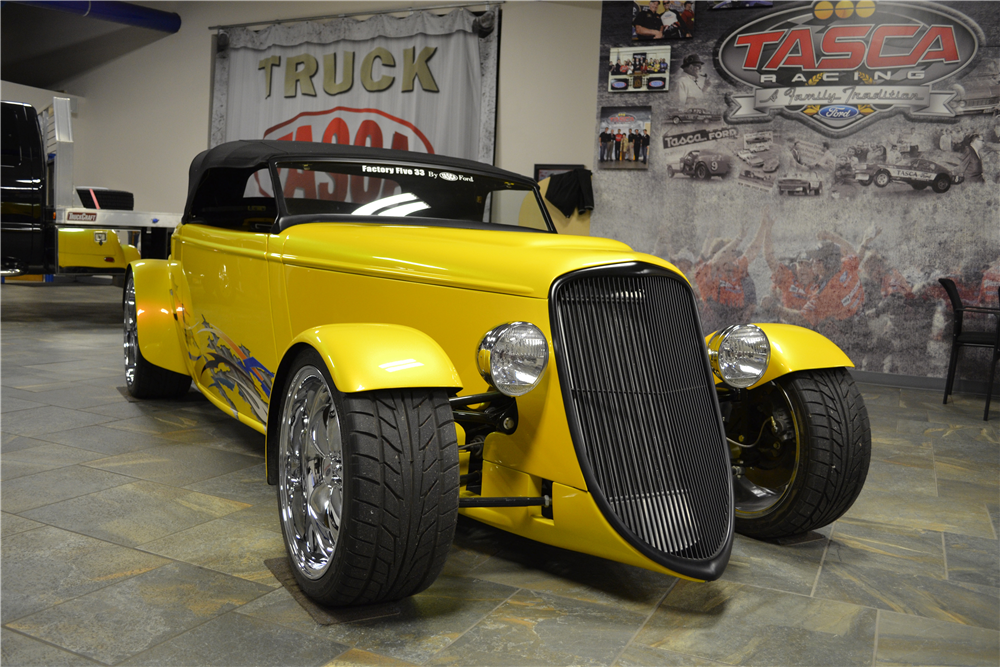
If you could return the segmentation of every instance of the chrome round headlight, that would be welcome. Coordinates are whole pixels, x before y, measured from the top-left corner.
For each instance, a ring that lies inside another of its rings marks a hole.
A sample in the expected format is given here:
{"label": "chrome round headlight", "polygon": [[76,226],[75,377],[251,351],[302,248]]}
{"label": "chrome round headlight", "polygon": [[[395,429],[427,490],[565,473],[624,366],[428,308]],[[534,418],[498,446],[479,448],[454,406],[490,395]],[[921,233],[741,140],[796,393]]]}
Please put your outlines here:
{"label": "chrome round headlight", "polygon": [[756,325],[747,324],[730,326],[716,333],[709,342],[708,349],[711,366],[715,375],[725,383],[736,388],[747,388],[756,383],[764,374],[768,366],[770,351],[770,345],[766,334]]}
{"label": "chrome round headlight", "polygon": [[477,362],[480,373],[487,382],[505,395],[514,397],[523,395],[535,387],[540,380],[546,368],[548,360],[548,343],[544,335],[538,327],[528,322],[512,322],[497,326],[485,335],[479,345],[477,352]]}

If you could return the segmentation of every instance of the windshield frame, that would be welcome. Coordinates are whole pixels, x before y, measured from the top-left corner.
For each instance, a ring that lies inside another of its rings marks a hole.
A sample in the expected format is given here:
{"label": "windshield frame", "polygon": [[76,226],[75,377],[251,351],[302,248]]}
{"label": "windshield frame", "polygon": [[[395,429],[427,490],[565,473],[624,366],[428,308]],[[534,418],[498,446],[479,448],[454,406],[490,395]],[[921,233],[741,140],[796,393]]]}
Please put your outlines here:
{"label": "windshield frame", "polygon": [[521,186],[532,193],[546,225],[547,230],[480,221],[433,218],[418,218],[383,216],[357,216],[350,214],[291,214],[287,208],[278,170],[278,163],[298,162],[342,164],[429,169],[436,171],[454,171],[501,181],[496,173],[458,165],[450,166],[412,161],[378,159],[297,157],[293,154],[269,159],[268,166],[278,214],[274,233],[279,233],[292,226],[312,222],[341,222],[358,223],[427,226],[439,226],[510,231],[528,231],[538,233],[558,233],[536,182],[528,177],[514,175],[506,180]]}

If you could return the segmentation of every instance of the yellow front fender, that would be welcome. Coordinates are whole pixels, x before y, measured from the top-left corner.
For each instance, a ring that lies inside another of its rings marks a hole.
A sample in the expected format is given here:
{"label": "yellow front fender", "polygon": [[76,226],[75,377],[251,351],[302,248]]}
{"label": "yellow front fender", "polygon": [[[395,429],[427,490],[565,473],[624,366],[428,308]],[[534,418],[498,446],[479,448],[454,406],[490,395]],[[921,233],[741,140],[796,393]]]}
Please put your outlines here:
{"label": "yellow front fender", "polygon": [[300,333],[291,343],[289,350],[303,343],[316,349],[325,360],[337,389],[345,393],[385,389],[417,387],[430,387],[460,390],[463,386],[459,375],[447,354],[431,337],[416,329],[400,325],[363,323],[359,324],[337,324],[318,327]]}
{"label": "yellow front fender", "polygon": [[414,388],[441,388],[458,391],[463,387],[461,379],[448,355],[434,339],[419,330],[401,325],[362,323],[358,324],[332,324],[309,329],[296,336],[284,352],[275,377],[267,421],[265,451],[267,482],[277,484],[277,440],[280,420],[277,410],[291,364],[298,351],[307,346],[316,350],[325,361],[337,389],[345,393],[387,389]]}
{"label": "yellow front fender", "polygon": [[[837,345],[824,336],[812,330],[793,325],[773,323],[755,323],[767,336],[771,347],[770,359],[767,370],[760,380],[749,388],[754,388],[786,374],[802,370],[843,367],[854,367],[853,362]],[[711,339],[713,333],[706,337],[706,345]],[[720,381],[716,376],[715,383],[720,385]]]}
{"label": "yellow front fender", "polygon": [[147,259],[130,263],[129,267],[132,272],[135,287],[138,336],[140,350],[143,357],[152,364],[185,375],[189,374],[185,361],[185,354],[182,350],[176,327],[170,277],[169,261]]}

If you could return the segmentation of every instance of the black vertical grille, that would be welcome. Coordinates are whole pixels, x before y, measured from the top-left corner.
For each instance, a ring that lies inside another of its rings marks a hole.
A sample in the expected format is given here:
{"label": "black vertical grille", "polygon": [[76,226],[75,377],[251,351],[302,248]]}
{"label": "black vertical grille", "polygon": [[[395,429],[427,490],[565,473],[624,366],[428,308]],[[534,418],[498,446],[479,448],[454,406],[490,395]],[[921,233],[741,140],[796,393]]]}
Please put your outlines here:
{"label": "black vertical grille", "polygon": [[728,559],[732,535],[732,494],[729,460],[692,292],[684,281],[668,271],[649,265],[633,264],[582,271],[562,277],[553,287],[551,304],[556,357],[574,441],[588,485],[611,524],[640,551],[680,573],[701,578],[715,578]]}

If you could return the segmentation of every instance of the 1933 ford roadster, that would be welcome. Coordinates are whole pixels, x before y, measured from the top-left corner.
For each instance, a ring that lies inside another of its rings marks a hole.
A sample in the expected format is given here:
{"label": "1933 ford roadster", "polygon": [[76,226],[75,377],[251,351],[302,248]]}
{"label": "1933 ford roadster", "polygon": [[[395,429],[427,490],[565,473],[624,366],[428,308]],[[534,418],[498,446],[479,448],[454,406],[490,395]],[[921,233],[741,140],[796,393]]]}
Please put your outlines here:
{"label": "1933 ford roadster", "polygon": [[608,239],[558,235],[533,180],[479,163],[431,155],[314,143],[245,140],[221,145],[194,158],[183,222],[172,237],[169,260],[136,260],[128,269],[124,300],[126,386],[135,398],[185,394],[192,380],[210,402],[266,436],[267,481],[276,486],[284,539],[297,581],[309,596],[327,605],[366,604],[414,595],[431,584],[443,568],[459,513],[534,540],[694,580],[718,579],[729,560],[734,530],[760,538],[791,536],[828,524],[846,512],[862,489],[870,456],[870,432],[865,404],[846,369],[852,362],[834,344],[811,330],[776,324],[736,324],[704,338],[691,286],[673,265]]}

